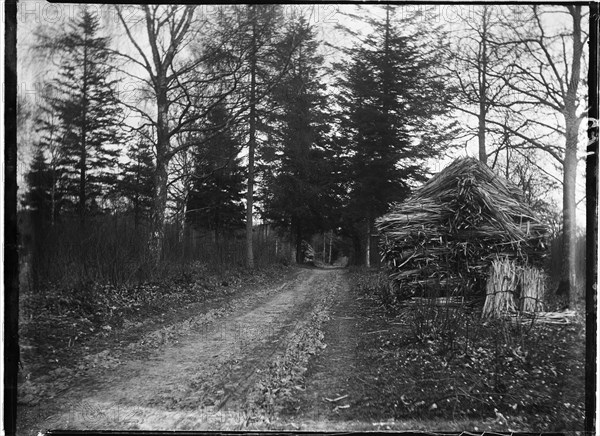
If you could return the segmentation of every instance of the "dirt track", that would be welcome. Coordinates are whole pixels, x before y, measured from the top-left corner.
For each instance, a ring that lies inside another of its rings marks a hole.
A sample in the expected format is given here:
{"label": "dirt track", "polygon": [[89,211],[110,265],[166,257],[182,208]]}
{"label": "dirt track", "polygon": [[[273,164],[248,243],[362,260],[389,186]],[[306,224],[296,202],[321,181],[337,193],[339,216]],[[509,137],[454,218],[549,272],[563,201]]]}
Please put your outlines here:
{"label": "dirt track", "polygon": [[347,286],[342,270],[305,269],[300,271],[295,279],[275,289],[269,289],[233,302],[233,310],[226,316],[191,332],[178,343],[159,350],[146,360],[133,360],[124,362],[110,373],[64,392],[54,399],[55,405],[50,416],[45,416],[42,404],[35,423],[21,429],[20,434],[34,434],[41,430],[54,429],[116,429],[197,430],[242,429],[246,418],[243,406],[248,392],[260,378],[276,356],[285,350],[287,337],[310,315],[311,310],[322,295]]}

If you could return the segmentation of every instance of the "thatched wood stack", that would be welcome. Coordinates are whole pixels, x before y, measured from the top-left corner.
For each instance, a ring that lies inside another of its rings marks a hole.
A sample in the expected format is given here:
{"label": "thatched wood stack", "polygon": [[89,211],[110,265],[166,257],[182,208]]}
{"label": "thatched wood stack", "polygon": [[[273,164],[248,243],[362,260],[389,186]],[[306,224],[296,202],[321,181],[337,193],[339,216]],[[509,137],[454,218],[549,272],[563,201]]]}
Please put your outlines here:
{"label": "thatched wood stack", "polygon": [[519,278],[519,273],[518,269],[513,261],[506,259],[495,259],[492,263],[488,280],[486,285],[487,293],[482,312],[482,317],[487,317],[516,312],[517,309],[515,299]]}
{"label": "thatched wood stack", "polygon": [[520,265],[538,265],[545,253],[547,230],[523,199],[519,189],[474,158],[463,158],[457,160],[432,178],[403,203],[394,205],[391,211],[377,221],[376,225],[381,235],[380,246],[383,260],[387,265],[396,290],[400,299],[416,296],[434,297],[456,295],[485,295],[485,284],[491,262],[500,256],[516,261]]}
{"label": "thatched wood stack", "polygon": [[487,293],[482,312],[482,317],[503,317],[520,311],[524,313],[533,313],[543,311],[543,301],[545,290],[545,280],[543,272],[534,267],[526,266],[518,266],[515,261],[506,258],[502,259],[498,258],[492,262],[486,286]]}
{"label": "thatched wood stack", "polygon": [[543,310],[544,306],[543,302],[545,291],[545,283],[544,274],[539,269],[526,267],[521,271],[521,285],[520,306],[520,310],[524,312],[538,312]]}

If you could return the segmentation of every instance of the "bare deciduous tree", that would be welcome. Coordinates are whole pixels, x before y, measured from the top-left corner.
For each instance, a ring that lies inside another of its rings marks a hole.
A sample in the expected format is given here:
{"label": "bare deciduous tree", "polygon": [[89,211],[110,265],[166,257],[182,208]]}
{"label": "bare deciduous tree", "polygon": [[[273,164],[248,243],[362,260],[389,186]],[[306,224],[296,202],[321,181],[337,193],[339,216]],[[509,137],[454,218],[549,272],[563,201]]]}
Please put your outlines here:
{"label": "bare deciduous tree", "polygon": [[[462,96],[456,109],[478,118],[477,131],[480,161],[493,155],[495,164],[499,152],[517,148],[525,153],[529,150],[540,150],[550,156],[558,169],[562,171],[564,251],[566,259],[559,290],[572,293],[575,289],[576,186],[579,137],[581,133],[581,124],[587,113],[585,98],[586,47],[585,12],[581,5],[549,6],[532,5],[526,6],[517,5],[510,7],[483,6],[475,25],[468,24],[473,34],[465,36],[455,49],[454,75]],[[490,140],[486,141],[486,134],[497,140],[497,147],[490,151]]]}
{"label": "bare deciduous tree", "polygon": [[[584,24],[585,14],[581,5],[568,5],[557,8],[534,5],[529,7],[531,14],[527,21],[516,19],[513,13],[503,21],[507,36],[501,44],[513,46],[516,52],[511,66],[511,78],[502,78],[511,91],[513,98],[503,106],[521,115],[520,128],[510,128],[510,133],[526,141],[523,148],[540,149],[552,156],[563,172],[563,250],[565,258],[559,290],[572,298],[577,283],[575,258],[576,240],[576,187],[579,141],[581,125],[587,114],[585,95],[586,59],[586,43],[588,39]],[[543,111],[549,115],[545,119],[539,116]],[[565,14],[568,20],[558,24]],[[503,77],[498,73],[497,78]]]}
{"label": "bare deciduous tree", "polygon": [[[477,117],[477,127],[471,131],[472,137],[478,137],[478,155],[480,161],[486,163],[490,155],[498,151],[489,149],[494,139],[503,135],[488,135],[496,132],[487,124],[487,119],[496,117],[495,110],[496,104],[507,95],[507,87],[504,80],[498,78],[497,74],[501,71],[503,78],[507,77],[508,58],[511,48],[495,44],[497,39],[500,25],[499,8],[489,5],[472,8],[472,14],[463,18],[465,28],[461,29],[450,56],[452,60],[449,65],[450,73],[453,78],[458,90],[458,97],[455,105],[456,109]],[[496,71],[496,76],[489,74]]]}
{"label": "bare deciduous tree", "polygon": [[[155,134],[153,139],[156,161],[154,176],[154,198],[151,216],[151,232],[148,244],[152,263],[157,262],[161,253],[164,237],[165,214],[168,194],[168,167],[173,157],[191,144],[186,141],[176,143],[175,136],[192,131],[203,131],[202,121],[213,107],[226,99],[236,89],[240,79],[238,75],[239,65],[228,63],[227,69],[221,68],[217,71],[209,66],[219,54],[221,43],[232,36],[221,28],[214,32],[207,17],[196,17],[194,6],[142,5],[140,9],[142,19],[136,22],[127,19],[121,7],[117,7],[117,15],[133,48],[133,55],[121,50],[117,53],[128,62],[128,68],[121,71],[139,82],[144,90],[141,99],[151,102],[149,109],[138,102],[125,105],[141,119],[138,129],[150,128]],[[211,41],[195,51],[189,47],[199,41]],[[207,136],[215,132],[213,127],[204,132]],[[140,29],[139,24],[145,26]]]}

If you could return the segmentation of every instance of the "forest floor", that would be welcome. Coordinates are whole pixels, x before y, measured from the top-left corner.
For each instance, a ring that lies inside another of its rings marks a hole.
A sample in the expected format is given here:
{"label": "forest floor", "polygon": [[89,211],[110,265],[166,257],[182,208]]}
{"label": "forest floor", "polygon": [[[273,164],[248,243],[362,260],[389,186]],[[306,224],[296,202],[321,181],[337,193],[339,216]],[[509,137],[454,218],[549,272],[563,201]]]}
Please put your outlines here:
{"label": "forest floor", "polygon": [[325,430],[348,431],[372,430],[577,431],[583,430],[584,362],[584,330],[581,324],[533,326],[526,331],[508,332],[500,342],[499,326],[475,320],[466,341],[444,335],[425,335],[413,315],[387,310],[369,284],[372,273],[333,268],[288,268],[276,279],[268,276],[250,286],[241,282],[236,291],[202,304],[181,304],[143,321],[133,317],[75,346],[69,340],[70,358],[64,346],[55,345],[54,352],[61,364],[29,363],[30,376],[19,383],[18,434],[31,435],[50,429],[235,430]]}

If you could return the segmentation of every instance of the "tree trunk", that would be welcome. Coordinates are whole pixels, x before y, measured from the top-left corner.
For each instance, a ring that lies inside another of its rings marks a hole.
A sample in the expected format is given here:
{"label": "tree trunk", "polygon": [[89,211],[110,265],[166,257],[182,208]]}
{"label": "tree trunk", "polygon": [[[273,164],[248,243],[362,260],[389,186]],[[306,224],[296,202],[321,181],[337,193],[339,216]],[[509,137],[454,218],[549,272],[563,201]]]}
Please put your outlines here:
{"label": "tree trunk", "polygon": [[151,265],[157,265],[160,260],[164,243],[165,233],[165,213],[167,201],[167,166],[163,160],[157,159],[157,167],[154,175],[155,191],[151,216],[149,244],[148,245]]}
{"label": "tree trunk", "polygon": [[486,132],[487,100],[487,29],[488,25],[487,20],[488,9],[485,5],[483,10],[481,40],[481,62],[479,70],[479,98],[478,143],[479,159],[483,164],[487,163],[486,140]]}
{"label": "tree trunk", "polygon": [[168,109],[166,89],[160,83],[157,87],[159,91],[157,98],[157,133],[156,156],[156,166],[154,176],[154,196],[151,214],[150,231],[150,235],[148,243],[150,261],[152,265],[157,265],[160,260],[164,243],[165,231],[165,214],[167,202],[167,194],[168,172],[169,157],[168,152],[169,148],[168,125]]}
{"label": "tree trunk", "polygon": [[85,224],[85,213],[86,191],[86,167],[87,163],[86,161],[85,136],[85,131],[82,135],[82,143],[80,153],[80,170],[79,191],[78,208],[80,224],[81,230],[82,230]]}
{"label": "tree trunk", "polygon": [[86,33],[86,41],[83,48],[83,79],[82,96],[83,100],[82,115],[81,143],[80,156],[80,169],[79,192],[79,208],[80,230],[82,233],[85,223],[85,214],[86,192],[87,143],[86,145],[87,125],[86,119],[87,111],[87,73],[87,52],[88,46]]}
{"label": "tree trunk", "polygon": [[53,164],[52,171],[52,177],[51,200],[51,226],[54,227],[56,220],[56,187],[57,183],[56,170],[56,166],[57,165]]}
{"label": "tree trunk", "polygon": [[332,245],[333,235],[333,231],[330,231],[329,246],[329,257],[328,262],[331,266],[332,262]]}
{"label": "tree trunk", "polygon": [[506,180],[510,180],[510,148],[507,143],[506,152],[506,161],[505,176]]}
{"label": "tree trunk", "polygon": [[294,233],[295,243],[295,253],[296,263],[302,263],[304,259],[303,260],[302,251],[302,233],[299,225],[295,224],[292,224],[292,228]]}
{"label": "tree trunk", "polygon": [[576,261],[575,257],[576,249],[576,189],[578,133],[581,121],[577,114],[577,96],[581,70],[581,60],[583,49],[581,21],[581,6],[567,6],[573,21],[573,55],[571,67],[571,73],[565,97],[564,114],[566,131],[565,132],[565,151],[563,167],[563,251],[564,260],[561,275],[561,282],[558,289],[559,293],[566,293],[566,305],[573,304],[576,290],[577,290]]}
{"label": "tree trunk", "polygon": [[[139,226],[140,216],[140,195],[137,194],[139,193],[135,193],[134,196],[133,200],[134,222],[134,228],[137,232]],[[136,181],[136,183],[139,187],[140,183],[140,167],[139,162],[137,168]]]}
{"label": "tree trunk", "polygon": [[140,214],[138,198],[137,194],[133,201],[134,221],[134,228],[137,232],[139,226]]}
{"label": "tree trunk", "polygon": [[567,121],[567,132],[565,156],[564,160],[563,177],[564,188],[563,195],[563,253],[564,259],[561,274],[561,282],[558,289],[560,293],[566,293],[567,304],[573,303],[577,287],[576,266],[576,231],[577,227],[576,218],[576,185],[577,163],[577,134],[580,122]]}
{"label": "tree trunk", "polygon": [[257,46],[256,35],[257,31],[256,20],[256,16],[254,6],[250,5],[251,10],[252,30],[252,37],[250,55],[250,73],[251,77],[250,88],[250,108],[249,131],[248,162],[247,210],[246,213],[246,259],[248,268],[254,268],[253,239],[253,202],[254,180],[254,158],[256,142],[256,69],[256,54]]}

